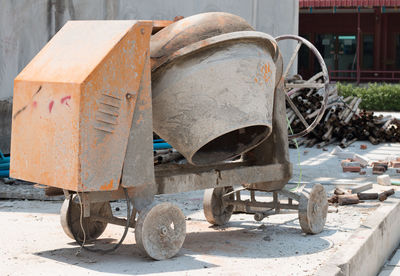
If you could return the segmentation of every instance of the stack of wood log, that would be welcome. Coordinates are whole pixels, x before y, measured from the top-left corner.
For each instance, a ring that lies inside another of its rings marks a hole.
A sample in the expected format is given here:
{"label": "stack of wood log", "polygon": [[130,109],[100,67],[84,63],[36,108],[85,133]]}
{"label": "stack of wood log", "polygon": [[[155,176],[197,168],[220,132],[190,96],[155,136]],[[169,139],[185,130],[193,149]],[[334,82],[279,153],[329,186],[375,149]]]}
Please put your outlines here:
{"label": "stack of wood log", "polygon": [[350,193],[339,188],[336,188],[333,195],[328,199],[328,202],[332,204],[344,205],[348,205],[357,204],[365,200],[374,200],[385,201],[387,198],[395,193],[394,189],[390,189],[386,191],[380,193],[370,192],[371,193],[366,192],[362,192],[354,194]]}
{"label": "stack of wood log", "polygon": [[[378,144],[384,142],[400,142],[400,121],[392,116],[374,116],[374,112],[361,111],[359,107],[362,99],[350,96],[345,98],[338,95],[337,87],[329,91],[326,110],[321,120],[314,130],[302,138],[297,139],[298,146],[303,145],[307,147],[313,147],[315,144],[319,149],[333,143],[338,143],[342,148],[346,148],[351,144],[358,140],[368,140],[373,144]],[[295,95],[292,99],[308,123],[311,123],[316,116],[321,106],[322,97],[317,93],[308,92],[304,91],[303,93]],[[288,118],[294,133],[302,131],[305,127],[288,106],[287,111]],[[294,141],[290,141],[290,146],[295,147]]]}

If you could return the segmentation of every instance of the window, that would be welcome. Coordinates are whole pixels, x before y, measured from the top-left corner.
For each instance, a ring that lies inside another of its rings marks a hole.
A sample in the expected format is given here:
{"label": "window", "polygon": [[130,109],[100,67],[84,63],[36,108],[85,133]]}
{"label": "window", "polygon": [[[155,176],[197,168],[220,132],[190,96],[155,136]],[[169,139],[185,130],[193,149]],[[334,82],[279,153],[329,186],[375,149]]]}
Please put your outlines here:
{"label": "window", "polygon": [[362,60],[361,58],[362,64],[362,69],[373,69],[374,61],[373,55],[374,55],[373,49],[374,41],[374,36],[371,34],[364,34],[362,37]]}

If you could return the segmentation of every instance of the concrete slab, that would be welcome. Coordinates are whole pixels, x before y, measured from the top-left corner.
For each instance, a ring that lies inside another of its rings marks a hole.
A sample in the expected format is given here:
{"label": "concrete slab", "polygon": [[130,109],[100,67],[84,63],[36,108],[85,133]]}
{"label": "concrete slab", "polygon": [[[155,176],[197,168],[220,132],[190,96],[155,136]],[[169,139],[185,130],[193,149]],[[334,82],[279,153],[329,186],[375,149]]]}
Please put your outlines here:
{"label": "concrete slab", "polygon": [[[389,199],[374,211],[360,226],[330,259],[325,264],[328,268],[323,268],[316,274],[321,275],[376,275],[387,259],[400,242],[400,236],[398,232],[400,228],[400,221],[398,218],[400,215],[400,202],[399,193],[396,196]],[[335,266],[339,267],[341,271],[328,272],[329,269]]]}

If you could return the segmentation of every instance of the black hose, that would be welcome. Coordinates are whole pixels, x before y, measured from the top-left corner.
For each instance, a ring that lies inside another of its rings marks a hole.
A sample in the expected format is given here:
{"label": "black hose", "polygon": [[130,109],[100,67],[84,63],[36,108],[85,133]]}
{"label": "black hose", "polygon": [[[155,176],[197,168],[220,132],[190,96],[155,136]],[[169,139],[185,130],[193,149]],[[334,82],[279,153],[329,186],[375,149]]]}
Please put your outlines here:
{"label": "black hose", "polygon": [[[102,249],[98,248],[86,247],[83,242],[80,241],[77,237],[76,233],[71,229],[71,232],[74,238],[79,245],[84,249],[91,252],[95,252],[104,253],[102,254],[110,253],[116,250],[120,247],[126,236],[130,225],[131,215],[131,211],[130,200],[128,192],[126,188],[123,188],[127,205],[127,221],[124,232],[119,242],[109,249]],[[68,208],[67,217],[68,223],[71,227],[72,226],[71,215],[71,205],[73,200],[71,196]],[[82,229],[81,229],[84,233],[85,237],[87,235],[86,234],[82,224],[80,224]],[[82,211],[81,209],[80,220],[81,221],[82,219]],[[80,208],[82,208],[82,204],[81,203]]]}

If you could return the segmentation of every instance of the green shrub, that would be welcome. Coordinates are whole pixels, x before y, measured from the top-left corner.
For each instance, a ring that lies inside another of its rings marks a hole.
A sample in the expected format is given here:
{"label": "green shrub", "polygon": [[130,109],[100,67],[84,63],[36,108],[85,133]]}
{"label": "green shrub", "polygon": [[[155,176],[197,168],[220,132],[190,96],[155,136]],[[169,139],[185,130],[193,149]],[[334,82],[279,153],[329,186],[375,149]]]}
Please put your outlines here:
{"label": "green shrub", "polygon": [[350,96],[354,96],[362,98],[362,101],[360,107],[362,109],[377,111],[400,111],[400,84],[391,85],[393,84],[380,84],[374,83],[370,84],[366,87],[361,87],[355,86],[351,84],[344,84],[338,83],[338,90],[339,94],[345,97]]}

